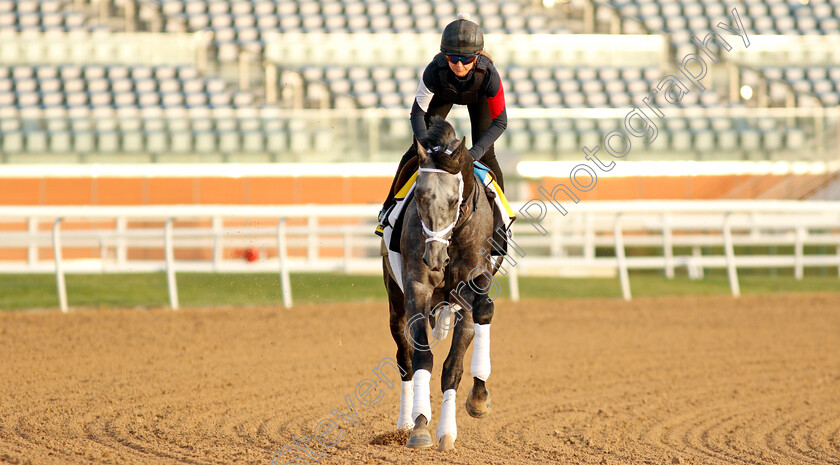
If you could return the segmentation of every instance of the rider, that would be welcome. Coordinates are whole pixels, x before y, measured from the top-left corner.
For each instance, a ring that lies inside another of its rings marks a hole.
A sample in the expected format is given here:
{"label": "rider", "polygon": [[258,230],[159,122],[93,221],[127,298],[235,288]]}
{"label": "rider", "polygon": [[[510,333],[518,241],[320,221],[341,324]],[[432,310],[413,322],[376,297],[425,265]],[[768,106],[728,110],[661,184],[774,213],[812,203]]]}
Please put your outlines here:
{"label": "rider", "polygon": [[[468,20],[468,15],[459,14],[457,20],[450,23],[443,31],[440,47],[441,53],[437,54],[423,72],[412,108],[410,120],[414,135],[419,141],[424,139],[431,116],[438,115],[445,118],[454,104],[466,105],[470,117],[473,146],[468,150],[474,160],[479,161],[491,169],[499,186],[504,189],[503,177],[496,158],[493,144],[506,129],[507,119],[502,82],[490,56],[485,51],[483,34],[478,25]],[[384,223],[384,216],[394,203],[395,188],[402,170],[416,154],[413,145],[402,158],[379,217],[380,224]]]}

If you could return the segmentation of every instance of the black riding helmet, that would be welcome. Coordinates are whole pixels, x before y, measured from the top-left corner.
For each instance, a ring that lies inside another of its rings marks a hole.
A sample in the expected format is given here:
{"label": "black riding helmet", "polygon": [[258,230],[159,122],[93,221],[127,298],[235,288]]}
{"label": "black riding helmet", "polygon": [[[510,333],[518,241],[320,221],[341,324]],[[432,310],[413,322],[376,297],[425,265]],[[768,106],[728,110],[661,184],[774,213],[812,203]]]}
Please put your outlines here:
{"label": "black riding helmet", "polygon": [[467,56],[473,55],[483,50],[484,46],[484,40],[482,31],[478,25],[468,20],[468,15],[463,14],[459,14],[458,19],[447,25],[442,34],[440,49],[443,53],[448,55]]}

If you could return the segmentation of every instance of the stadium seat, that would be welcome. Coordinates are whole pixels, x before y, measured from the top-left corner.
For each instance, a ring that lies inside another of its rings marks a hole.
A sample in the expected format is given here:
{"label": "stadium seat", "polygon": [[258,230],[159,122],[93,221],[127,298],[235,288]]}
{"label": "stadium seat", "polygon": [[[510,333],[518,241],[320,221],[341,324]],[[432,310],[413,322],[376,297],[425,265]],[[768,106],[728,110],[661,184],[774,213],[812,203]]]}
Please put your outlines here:
{"label": "stadium seat", "polygon": [[145,145],[147,151],[153,154],[157,154],[167,152],[169,148],[168,136],[166,132],[162,130],[145,130]]}
{"label": "stadium seat", "polygon": [[8,133],[4,130],[4,134],[1,141],[2,145],[2,152],[6,154],[16,154],[24,151],[24,137],[22,132],[14,132]]}
{"label": "stadium seat", "polygon": [[762,133],[762,146],[764,150],[769,152],[773,152],[777,151],[782,148],[783,142],[783,133],[780,129],[773,128]]}
{"label": "stadium seat", "polygon": [[688,152],[694,147],[692,141],[692,133],[689,131],[684,129],[670,130],[670,149],[673,150],[683,152]]}
{"label": "stadium seat", "polygon": [[217,142],[215,133],[212,130],[207,129],[203,130],[198,130],[194,132],[194,146],[196,153],[202,154],[215,153],[219,151],[223,151]]}
{"label": "stadium seat", "polygon": [[240,133],[237,131],[222,131],[218,133],[219,147],[219,151],[223,153],[232,153],[239,152],[241,149]]}
{"label": "stadium seat", "polygon": [[738,149],[738,135],[736,131],[731,129],[726,129],[717,131],[717,143],[718,149],[727,152],[732,152]]}
{"label": "stadium seat", "polygon": [[556,146],[554,134],[548,130],[539,130],[533,132],[532,138],[533,144],[532,150],[536,152],[545,153],[553,152]]}
{"label": "stadium seat", "polygon": [[144,151],[143,140],[143,133],[138,130],[132,129],[130,130],[125,130],[121,132],[121,151],[125,153],[132,154],[140,153]]}
{"label": "stadium seat", "polygon": [[752,129],[748,129],[746,130],[742,130],[740,136],[740,148],[747,152],[756,152],[760,147],[760,142],[761,136],[759,131]]}
{"label": "stadium seat", "polygon": [[26,146],[25,147],[26,152],[38,154],[39,153],[46,153],[48,150],[48,139],[46,131],[36,130],[31,130],[25,133]]}
{"label": "stadium seat", "polygon": [[97,152],[102,153],[118,153],[120,150],[120,137],[118,132],[107,130],[101,130],[96,133]]}
{"label": "stadium seat", "polygon": [[[20,118],[18,127],[4,132],[3,151],[30,147],[44,151],[73,146],[73,150],[202,152],[329,151],[336,135],[319,127],[266,129],[258,120],[249,121],[236,116],[240,110],[271,107],[263,103],[260,92],[237,91],[218,76],[201,74],[194,65],[123,65],[96,64],[20,65],[0,68],[0,118]],[[551,33],[565,30],[554,18],[534,12],[526,3],[494,0],[479,3],[419,0],[266,1],[162,0],[159,5],[166,31],[186,30],[192,32],[213,28],[213,43],[221,61],[236,61],[241,47],[262,47],[283,32],[438,32],[458,11],[467,10],[488,30],[519,33]],[[631,108],[637,105],[664,72],[657,67],[566,67],[539,60],[528,66],[507,66],[498,62],[510,107],[577,108],[594,107]],[[315,106],[328,99],[351,97],[360,108],[409,108],[423,67],[383,65],[376,67],[305,66],[298,69],[306,82],[306,101]],[[664,123],[671,135],[658,144],[664,150],[736,150],[735,138],[758,150],[782,150],[808,135],[779,129],[776,123],[754,122],[738,118],[690,119],[668,118]],[[689,40],[692,34],[702,34],[728,14],[725,3],[684,0],[673,2],[616,0],[609,3],[626,15],[638,16],[650,32],[670,31],[675,52],[695,51]],[[742,17],[754,30],[799,34],[837,34],[840,5],[813,0],[809,5],[784,1],[746,3]],[[66,0],[0,2],[0,34],[6,29],[44,33],[58,29],[94,37],[106,37],[108,26],[98,25]],[[589,125],[562,120],[566,126],[541,122],[521,127],[509,124],[504,143],[521,152],[578,151],[579,140],[591,141],[618,125],[608,120]],[[783,81],[769,84],[770,102],[775,105],[785,104],[788,84],[801,92],[813,92],[825,107],[840,104],[840,67],[762,67],[764,76]],[[681,108],[724,107],[726,98],[715,92],[687,94]],[[411,136],[410,128],[403,120],[385,124],[383,134],[396,141]],[[182,125],[140,118],[144,112],[179,113],[191,121]],[[67,55],[70,62],[85,62],[60,42],[37,52],[47,57]],[[103,40],[102,56],[117,56],[125,52]],[[0,55],[9,63],[19,58],[0,44]],[[612,12],[598,7],[597,18],[611,20]],[[107,123],[115,115],[133,115],[136,119]],[[49,112],[61,110],[65,115],[37,122]],[[467,120],[455,121],[459,133],[469,131]],[[216,121],[234,120],[233,127],[217,127]],[[118,11],[126,2],[119,0],[114,5]],[[91,130],[95,141],[86,140]],[[805,99],[801,105],[815,105]]]}
{"label": "stadium seat", "polygon": [[692,131],[693,135],[693,149],[702,154],[702,153],[712,152],[715,148],[714,144],[715,134],[710,130],[702,129]]}

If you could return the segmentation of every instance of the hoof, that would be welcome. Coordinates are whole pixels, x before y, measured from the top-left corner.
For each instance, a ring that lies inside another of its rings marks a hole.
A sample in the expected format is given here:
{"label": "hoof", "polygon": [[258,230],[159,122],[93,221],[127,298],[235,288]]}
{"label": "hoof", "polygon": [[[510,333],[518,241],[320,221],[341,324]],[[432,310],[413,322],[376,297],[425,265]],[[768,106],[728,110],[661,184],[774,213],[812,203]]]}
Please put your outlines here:
{"label": "hoof", "polygon": [[479,401],[475,403],[472,402],[473,394],[472,388],[469,395],[467,398],[465,405],[467,413],[472,417],[477,418],[481,418],[487,415],[490,411],[492,405],[489,392],[488,391],[487,398],[484,402]]}
{"label": "hoof", "polygon": [[454,444],[454,440],[450,434],[446,434],[440,438],[437,450],[440,451],[454,451],[455,449]]}
{"label": "hoof", "polygon": [[425,421],[421,422],[417,421],[415,427],[411,432],[406,444],[407,447],[416,449],[433,447],[434,443]]}

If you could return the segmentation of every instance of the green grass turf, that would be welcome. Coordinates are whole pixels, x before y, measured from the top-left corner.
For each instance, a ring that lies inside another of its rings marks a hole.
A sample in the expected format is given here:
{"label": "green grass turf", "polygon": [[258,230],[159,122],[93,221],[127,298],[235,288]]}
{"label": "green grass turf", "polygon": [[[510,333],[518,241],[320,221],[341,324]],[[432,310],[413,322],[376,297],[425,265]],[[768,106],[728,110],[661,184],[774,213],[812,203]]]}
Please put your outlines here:
{"label": "green grass turf", "polygon": [[[169,305],[165,274],[66,275],[69,306],[73,307],[100,308],[161,307]],[[179,273],[177,277],[180,305],[187,307],[282,305],[278,274],[213,274]],[[381,277],[322,273],[292,274],[291,279],[294,303],[325,303],[385,301],[385,293]],[[742,294],[757,294],[783,292],[840,292],[840,279],[835,268],[809,270],[802,282],[795,280],[787,269],[776,272],[746,270],[738,273]],[[520,277],[520,298],[554,298],[621,297],[618,279]],[[682,275],[670,281],[657,272],[631,272],[630,279],[633,296],[666,296],[729,294],[729,285],[724,271],[706,273],[705,280],[693,281]],[[58,307],[54,275],[0,275],[0,310],[11,310]],[[499,278],[503,297],[510,296],[506,278]]]}

